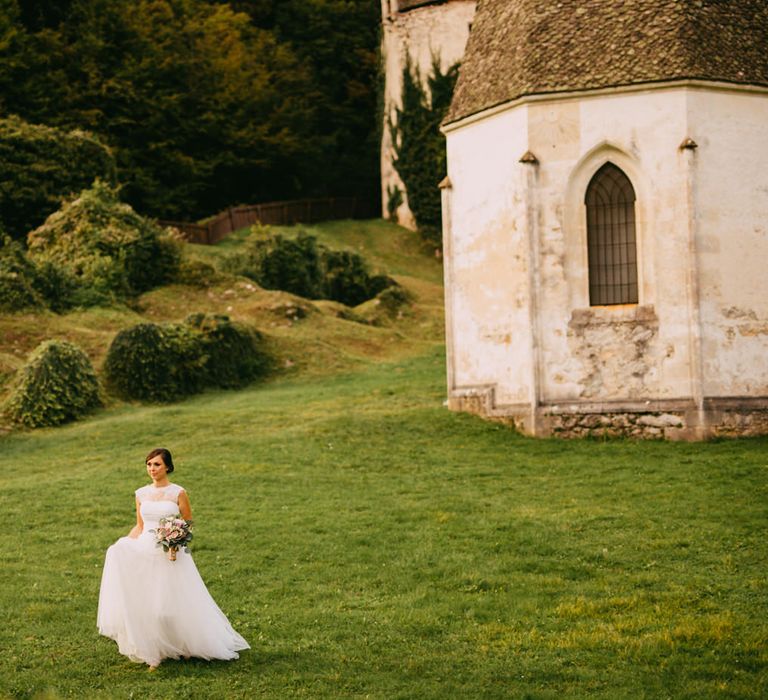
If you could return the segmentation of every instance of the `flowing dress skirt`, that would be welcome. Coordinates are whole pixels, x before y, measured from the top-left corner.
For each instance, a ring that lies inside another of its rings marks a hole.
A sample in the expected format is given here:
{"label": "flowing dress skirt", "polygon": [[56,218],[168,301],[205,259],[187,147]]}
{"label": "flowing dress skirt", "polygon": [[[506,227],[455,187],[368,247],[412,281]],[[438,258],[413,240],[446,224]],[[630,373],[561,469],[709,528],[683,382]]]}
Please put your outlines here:
{"label": "flowing dress skirt", "polygon": [[186,657],[228,660],[238,658],[238,651],[250,648],[247,642],[236,632],[209,593],[190,554],[180,550],[175,561],[169,561],[168,554],[155,545],[153,536],[146,531],[137,538],[123,537],[107,550],[101,585],[97,618],[98,632],[117,641],[120,653],[135,661],[157,666],[163,659]]}

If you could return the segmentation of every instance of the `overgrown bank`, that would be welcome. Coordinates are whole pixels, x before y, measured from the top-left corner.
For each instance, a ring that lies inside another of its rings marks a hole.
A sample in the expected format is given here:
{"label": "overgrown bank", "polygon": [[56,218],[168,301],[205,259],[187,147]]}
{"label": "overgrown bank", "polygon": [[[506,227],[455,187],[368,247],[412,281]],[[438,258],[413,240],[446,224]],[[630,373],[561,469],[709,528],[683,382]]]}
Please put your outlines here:
{"label": "overgrown bank", "polygon": [[[79,305],[67,304],[57,314],[33,288],[35,265],[27,262],[32,297],[22,310],[0,316],[0,401],[17,393],[19,378],[33,349],[51,338],[75,344],[85,352],[102,382],[102,400],[111,407],[118,399],[155,400],[161,395],[172,399],[206,388],[241,386],[269,367],[271,374],[312,374],[347,369],[388,357],[414,353],[442,341],[441,270],[439,264],[422,253],[415,235],[385,222],[332,222],[314,227],[238,232],[217,246],[194,246],[169,239],[170,250],[176,250],[164,284],[162,267],[151,263],[138,266],[142,283],[156,288],[137,293],[120,284],[106,296],[95,294],[101,287],[90,280],[84,284]],[[120,334],[137,327],[154,329],[162,354],[147,347],[131,360],[121,359],[125,375],[141,374],[133,364],[169,354],[170,367],[143,368],[143,375],[157,377],[158,391],[152,398],[146,387],[136,392],[116,389],[120,382],[109,381],[104,362],[110,347]],[[103,264],[85,266],[76,261],[71,269],[79,275],[98,273],[97,280],[120,281],[124,266],[105,276]],[[315,290],[295,289],[286,284],[297,271],[320,284]],[[20,250],[10,245],[0,250],[0,273],[4,259],[25,261]],[[190,317],[200,320],[198,331],[183,322]],[[77,231],[92,231],[75,216]],[[249,338],[258,338],[258,345],[248,354]],[[227,371],[226,353],[232,353],[233,369]],[[91,255],[86,244],[77,255]],[[102,200],[95,210],[103,220]],[[25,275],[8,277],[18,283]],[[214,335],[224,345],[212,345]],[[273,279],[260,276],[265,269]],[[83,240],[95,240],[90,233]]]}

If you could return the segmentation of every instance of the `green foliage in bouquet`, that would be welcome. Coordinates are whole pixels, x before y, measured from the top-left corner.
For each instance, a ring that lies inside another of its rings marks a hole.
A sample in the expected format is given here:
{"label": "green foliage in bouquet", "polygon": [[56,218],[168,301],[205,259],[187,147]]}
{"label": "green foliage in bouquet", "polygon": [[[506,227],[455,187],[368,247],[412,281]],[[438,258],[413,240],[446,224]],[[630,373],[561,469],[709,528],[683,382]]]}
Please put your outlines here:
{"label": "green foliage in bouquet", "polygon": [[28,123],[17,117],[0,118],[0,210],[3,224],[12,237],[20,240],[31,230],[42,223],[46,217],[58,209],[64,199],[90,186],[97,177],[114,184],[116,171],[114,158],[110,150],[91,134],[78,130],[70,131]]}
{"label": "green foliage in bouquet", "polygon": [[296,238],[286,238],[279,234],[263,234],[259,228],[246,243],[245,251],[229,257],[224,263],[228,271],[251,278],[266,289],[278,289],[311,299],[328,299],[353,306],[373,297],[386,287],[396,284],[392,279],[383,275],[371,275],[363,257],[353,252],[332,250],[318,243],[316,237],[301,230]]}
{"label": "green foliage in bouquet", "polygon": [[159,519],[158,527],[154,530],[150,530],[155,536],[156,546],[161,547],[163,551],[171,553],[171,559],[175,560],[175,553],[178,549],[182,549],[189,554],[189,545],[194,536],[193,530],[193,521],[189,520],[184,520],[179,513],[174,516]]}
{"label": "green foliage in bouquet", "polygon": [[117,190],[106,183],[97,181],[92,188],[82,192],[78,198],[67,203],[28,236],[29,256],[39,266],[58,270],[60,290],[68,290],[70,305],[87,306],[129,298],[173,279],[179,266],[180,254],[179,244],[152,221],[139,215],[129,206],[118,199]]}
{"label": "green foliage in bouquet", "polygon": [[165,403],[199,392],[208,387],[229,388],[242,387],[267,372],[271,363],[260,334],[244,326],[231,322],[228,317],[195,314],[181,324],[141,324],[119,332],[114,339],[108,351],[104,367],[107,387],[120,398],[157,403]]}
{"label": "green foliage in bouquet", "polygon": [[36,309],[44,306],[43,299],[35,288],[37,273],[35,266],[29,261],[22,246],[0,231],[0,313],[7,313],[31,309]]}
{"label": "green foliage in bouquet", "polygon": [[98,382],[92,365],[86,354],[75,345],[66,341],[49,340],[43,343],[34,351],[20,373],[20,378],[8,402],[7,412],[13,421],[32,428],[58,425],[78,418],[101,405]]}

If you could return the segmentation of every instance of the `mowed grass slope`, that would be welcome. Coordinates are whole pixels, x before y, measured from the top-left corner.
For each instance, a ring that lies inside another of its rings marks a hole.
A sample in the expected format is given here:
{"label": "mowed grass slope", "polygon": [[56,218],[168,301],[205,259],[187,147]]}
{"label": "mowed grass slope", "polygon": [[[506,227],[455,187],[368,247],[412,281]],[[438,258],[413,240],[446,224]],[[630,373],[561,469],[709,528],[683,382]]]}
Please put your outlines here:
{"label": "mowed grass slope", "polygon": [[[445,410],[441,269],[438,261],[420,253],[417,237],[386,222],[334,222],[307,229],[329,246],[352,248],[409,289],[417,299],[401,318],[378,328],[339,318],[332,302],[308,302],[231,277],[207,288],[174,285],[145,294],[133,308],[84,310],[66,315],[26,314],[0,317],[0,394],[7,391],[10,373],[40,340],[54,336],[76,341],[99,367],[115,331],[143,320],[176,321],[197,310],[224,313],[263,330],[279,361],[277,376],[239,392],[211,392],[165,407],[112,403],[85,421],[59,428],[0,435],[0,611],[0,697],[27,698],[637,698],[760,698],[768,696],[768,439],[695,444],[530,440],[500,426]],[[189,490],[196,522],[195,560],[215,599],[252,646],[237,662],[168,661],[154,674],[120,656],[114,643],[97,635],[95,617],[104,550],[134,523],[133,491],[147,481],[142,458],[159,444],[172,449],[179,469],[173,478]],[[238,248],[248,232],[239,232],[215,247],[190,246],[189,255],[214,262]],[[304,304],[308,315],[297,322],[285,316],[285,304]]]}
{"label": "mowed grass slope", "polygon": [[[63,428],[0,437],[1,587],[0,693],[10,697],[179,698],[760,698],[768,696],[768,440],[750,440],[701,444],[533,440],[444,407],[443,356],[435,349],[418,357],[366,366],[352,373],[280,380],[238,392],[211,393],[168,407],[119,407]],[[154,674],[120,656],[114,643],[97,635],[94,616],[105,548],[129,529],[133,519],[132,490],[146,482],[142,457],[156,444],[171,447],[179,467],[174,478],[190,492],[197,529],[193,556],[214,597],[253,648],[234,662],[168,661]]]}

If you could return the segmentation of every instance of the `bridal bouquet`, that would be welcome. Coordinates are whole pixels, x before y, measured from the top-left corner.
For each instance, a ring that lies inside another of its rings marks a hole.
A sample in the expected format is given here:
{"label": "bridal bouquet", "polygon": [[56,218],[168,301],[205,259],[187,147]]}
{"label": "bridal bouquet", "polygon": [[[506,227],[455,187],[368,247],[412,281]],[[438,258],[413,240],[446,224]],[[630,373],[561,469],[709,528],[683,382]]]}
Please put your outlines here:
{"label": "bridal bouquet", "polygon": [[193,535],[191,531],[192,521],[186,521],[179,515],[170,517],[162,518],[154,532],[157,546],[161,546],[165,552],[169,553],[169,560],[175,561],[178,549],[182,548],[188,553],[188,544],[192,539]]}

